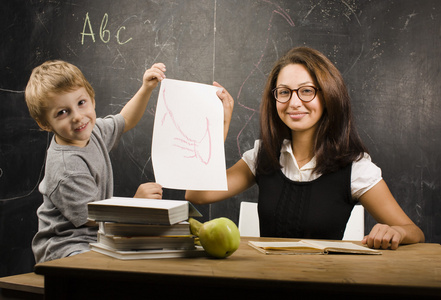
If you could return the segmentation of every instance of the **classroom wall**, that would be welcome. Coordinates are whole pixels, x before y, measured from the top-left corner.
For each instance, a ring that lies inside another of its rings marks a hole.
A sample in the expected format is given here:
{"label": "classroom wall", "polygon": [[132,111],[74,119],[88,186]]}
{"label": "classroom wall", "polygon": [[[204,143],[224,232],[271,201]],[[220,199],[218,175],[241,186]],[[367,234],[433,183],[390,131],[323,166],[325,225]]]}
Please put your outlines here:
{"label": "classroom wall", "polygon": [[[97,116],[118,113],[140,86],[143,72],[155,62],[166,63],[168,78],[211,84],[214,79],[225,86],[236,101],[232,123],[225,146],[228,167],[238,160],[245,151],[251,148],[258,137],[259,102],[265,81],[273,63],[291,47],[306,45],[322,51],[334,62],[344,76],[352,99],[356,125],[375,162],[383,171],[383,176],[397,200],[406,212],[424,231],[427,242],[441,242],[440,150],[441,110],[440,62],[441,2],[436,0],[368,1],[252,0],[124,1],[87,0],[55,1],[23,1],[3,0],[0,15],[0,225],[0,276],[31,271],[34,264],[29,244],[37,229],[36,210],[42,200],[37,189],[44,173],[44,157],[51,135],[41,131],[30,117],[24,101],[24,90],[32,68],[49,59],[62,59],[77,64],[96,90]],[[119,146],[111,155],[114,167],[115,196],[133,196],[139,184],[154,180],[150,154],[153,125],[157,95],[156,89],[140,124],[124,136]],[[199,207],[205,220],[225,215],[237,223],[240,201],[256,201],[257,189],[253,189],[222,203]],[[183,199],[183,191],[166,190],[164,198]],[[366,216],[366,232],[375,224],[371,216]]]}

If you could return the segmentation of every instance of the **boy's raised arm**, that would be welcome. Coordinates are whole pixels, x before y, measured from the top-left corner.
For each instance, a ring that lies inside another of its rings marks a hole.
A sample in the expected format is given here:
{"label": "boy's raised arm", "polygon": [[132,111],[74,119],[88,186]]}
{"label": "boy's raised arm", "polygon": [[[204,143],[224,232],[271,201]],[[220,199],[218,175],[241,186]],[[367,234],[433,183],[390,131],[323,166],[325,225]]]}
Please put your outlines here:
{"label": "boy's raised arm", "polygon": [[142,117],[144,113],[153,90],[156,88],[157,84],[165,78],[164,72],[166,71],[165,65],[161,63],[156,63],[149,69],[145,71],[143,78],[143,83],[141,87],[138,91],[129,102],[125,105],[121,111],[121,115],[125,118],[125,124],[124,133],[135,127]]}

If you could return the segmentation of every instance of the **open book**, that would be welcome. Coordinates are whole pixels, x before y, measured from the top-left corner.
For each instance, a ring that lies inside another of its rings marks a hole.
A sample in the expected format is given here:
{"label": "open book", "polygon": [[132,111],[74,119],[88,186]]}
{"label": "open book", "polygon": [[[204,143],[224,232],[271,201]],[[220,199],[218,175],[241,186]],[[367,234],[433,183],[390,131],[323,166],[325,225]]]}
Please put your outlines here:
{"label": "open book", "polygon": [[327,254],[334,253],[357,254],[382,254],[381,251],[369,248],[349,242],[336,242],[320,240],[301,240],[297,242],[271,242],[249,241],[249,245],[254,248],[265,254],[277,254],[281,255],[286,254]]}

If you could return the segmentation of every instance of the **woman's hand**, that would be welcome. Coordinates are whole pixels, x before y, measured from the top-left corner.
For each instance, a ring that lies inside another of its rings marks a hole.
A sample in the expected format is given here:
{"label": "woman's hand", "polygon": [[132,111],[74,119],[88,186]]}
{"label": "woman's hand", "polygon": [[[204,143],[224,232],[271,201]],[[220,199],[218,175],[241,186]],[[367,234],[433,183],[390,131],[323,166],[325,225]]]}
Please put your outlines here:
{"label": "woman's hand", "polygon": [[213,82],[214,86],[222,88],[223,90],[217,92],[217,95],[222,102],[224,111],[224,142],[226,138],[228,133],[228,132],[232,116],[232,114],[234,106],[234,100],[227,90],[218,83],[217,82]]}
{"label": "woman's hand", "polygon": [[390,247],[391,250],[396,250],[404,238],[405,232],[403,229],[398,226],[391,226],[384,224],[376,224],[368,235],[363,238],[362,243],[366,244],[369,248],[383,249],[387,249]]}
{"label": "woman's hand", "polygon": [[397,249],[400,244],[409,244],[423,242],[425,239],[424,234],[419,227],[414,224],[401,208],[389,190],[384,180],[380,181],[360,197],[360,202],[369,213],[378,223],[374,226],[369,234],[363,238],[362,242],[366,244],[368,247],[385,249],[389,248],[393,250]]}

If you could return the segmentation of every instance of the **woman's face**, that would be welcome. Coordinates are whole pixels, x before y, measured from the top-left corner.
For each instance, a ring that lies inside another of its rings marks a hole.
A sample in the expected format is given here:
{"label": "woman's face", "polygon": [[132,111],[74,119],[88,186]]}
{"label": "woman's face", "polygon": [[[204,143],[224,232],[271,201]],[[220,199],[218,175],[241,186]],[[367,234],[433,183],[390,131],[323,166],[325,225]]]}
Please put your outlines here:
{"label": "woman's face", "polygon": [[[285,103],[281,103],[276,100],[277,111],[280,118],[291,130],[293,134],[302,132],[303,133],[309,132],[314,134],[324,110],[324,105],[319,93],[318,91],[314,99],[308,102],[301,101],[294,90],[292,93],[291,99]],[[276,86],[278,88],[283,87],[291,89],[298,89],[307,86],[317,88],[307,69],[301,64],[291,64],[282,68],[277,79]]]}

